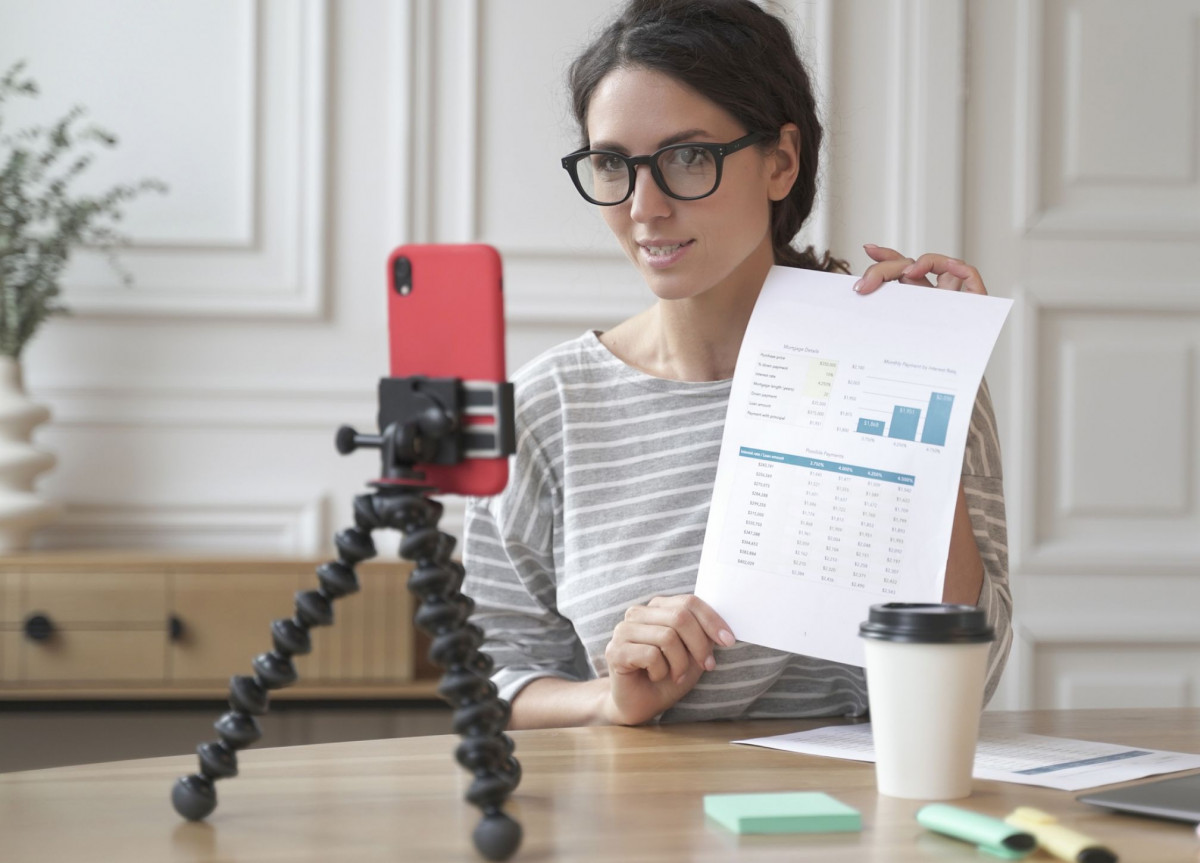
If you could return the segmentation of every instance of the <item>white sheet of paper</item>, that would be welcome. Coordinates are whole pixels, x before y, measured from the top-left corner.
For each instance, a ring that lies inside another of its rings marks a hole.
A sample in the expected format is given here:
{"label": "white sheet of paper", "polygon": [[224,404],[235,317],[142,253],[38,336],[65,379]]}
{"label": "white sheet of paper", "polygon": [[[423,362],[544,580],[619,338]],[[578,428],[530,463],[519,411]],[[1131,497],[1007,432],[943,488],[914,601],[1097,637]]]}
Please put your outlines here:
{"label": "white sheet of paper", "polygon": [[875,603],[940,601],[966,438],[974,401],[990,353],[1011,306],[1011,300],[890,283],[868,296],[853,293],[854,277],[775,266],[768,275],[745,333],[735,372],[695,593],[725,618],[738,639],[788,651],[862,666],[858,626]]}
{"label": "white sheet of paper", "polygon": [[[1048,787],[1072,791],[1200,767],[1200,755],[1021,733],[993,732],[983,729],[980,734],[973,772],[974,778]],[[853,725],[830,726],[803,732],[731,742],[821,756],[873,762],[875,758],[870,723]]]}

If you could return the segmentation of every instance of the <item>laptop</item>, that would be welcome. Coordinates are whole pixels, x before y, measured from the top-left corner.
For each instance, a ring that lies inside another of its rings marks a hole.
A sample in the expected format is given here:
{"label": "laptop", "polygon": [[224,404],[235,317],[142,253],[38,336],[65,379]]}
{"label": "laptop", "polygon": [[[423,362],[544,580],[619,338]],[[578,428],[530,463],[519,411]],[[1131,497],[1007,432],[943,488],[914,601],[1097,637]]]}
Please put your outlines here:
{"label": "laptop", "polygon": [[1162,779],[1101,792],[1078,795],[1077,800],[1123,812],[1195,823],[1200,823],[1200,772],[1178,778]]}

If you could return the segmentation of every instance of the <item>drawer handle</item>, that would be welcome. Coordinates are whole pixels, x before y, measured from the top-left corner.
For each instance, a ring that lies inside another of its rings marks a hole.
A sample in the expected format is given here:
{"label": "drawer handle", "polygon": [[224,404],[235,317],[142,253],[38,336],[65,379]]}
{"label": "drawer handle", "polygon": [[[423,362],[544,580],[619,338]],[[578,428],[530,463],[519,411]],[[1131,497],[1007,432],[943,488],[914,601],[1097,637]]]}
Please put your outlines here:
{"label": "drawer handle", "polygon": [[36,642],[43,642],[49,640],[54,634],[56,627],[49,617],[41,613],[33,613],[24,620],[23,630],[25,635],[29,640]]}
{"label": "drawer handle", "polygon": [[180,641],[184,636],[186,629],[184,622],[178,615],[173,614],[168,617],[168,633],[169,641],[174,642]]}

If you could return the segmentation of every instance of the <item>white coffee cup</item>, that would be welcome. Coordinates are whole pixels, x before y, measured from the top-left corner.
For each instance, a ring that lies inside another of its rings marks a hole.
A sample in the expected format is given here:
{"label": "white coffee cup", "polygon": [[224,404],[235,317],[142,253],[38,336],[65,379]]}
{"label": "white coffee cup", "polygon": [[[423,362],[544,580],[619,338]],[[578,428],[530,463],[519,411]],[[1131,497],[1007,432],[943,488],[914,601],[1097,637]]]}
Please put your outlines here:
{"label": "white coffee cup", "polygon": [[907,799],[946,800],[969,796],[983,698],[989,643],[995,638],[982,609],[967,605],[889,603],[870,607],[869,619],[859,627],[864,642],[870,715],[875,748],[877,787],[880,794]]}

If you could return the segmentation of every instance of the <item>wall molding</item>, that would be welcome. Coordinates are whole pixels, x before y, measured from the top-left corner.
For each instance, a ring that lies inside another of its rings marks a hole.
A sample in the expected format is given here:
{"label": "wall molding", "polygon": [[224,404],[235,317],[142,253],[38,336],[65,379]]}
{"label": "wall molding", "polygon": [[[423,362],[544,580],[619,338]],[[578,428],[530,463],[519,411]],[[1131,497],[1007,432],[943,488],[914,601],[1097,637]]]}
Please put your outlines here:
{"label": "wall molding", "polygon": [[888,234],[896,238],[897,248],[914,255],[933,250],[961,256],[963,247],[962,222],[964,199],[966,0],[954,0],[950,3],[927,0],[889,0],[888,13],[894,36],[889,57],[891,87],[887,128],[895,132],[895,145],[888,152]]}
{"label": "wall molding", "polygon": [[[1103,240],[1136,237],[1165,241],[1192,239],[1200,235],[1200,205],[1195,204],[1199,178],[1194,168],[1172,206],[1165,206],[1163,201],[1136,197],[1137,183],[1084,176],[1072,162],[1074,148],[1068,144],[1077,139],[1078,130],[1070,125],[1078,117],[1066,79],[1062,117],[1065,138],[1059,180],[1065,189],[1087,185],[1121,187],[1122,192],[1111,191],[1105,204],[1046,201],[1046,171],[1043,161],[1047,135],[1045,98],[1049,82],[1046,64],[1046,17],[1051,2],[1065,10],[1064,44],[1053,48],[1066,64],[1080,61],[1084,49],[1081,18],[1083,7],[1075,0],[1017,0],[1017,31],[1015,69],[1014,163],[1017,193],[1014,197],[1014,228],[1020,233],[1041,237]],[[1200,54],[1199,19],[1193,18],[1193,67]],[[1140,188],[1161,188],[1161,182],[1144,180]],[[1071,79],[1074,69],[1068,66],[1065,77]]]}
{"label": "wall molding", "polygon": [[1026,280],[1014,286],[1014,294],[1019,292],[1040,311],[1046,311],[1147,313],[1154,314],[1169,313],[1200,314],[1200,295],[1194,282],[1155,280],[1153,286],[1139,292],[1131,292],[1129,282],[1082,279]]}
{"label": "wall molding", "polygon": [[1067,576],[1087,578],[1103,575],[1127,575],[1131,574],[1179,577],[1195,577],[1200,565],[1200,545],[1187,549],[1162,549],[1161,544],[1149,541],[1142,547],[1130,547],[1128,543],[1097,548],[1091,542],[1065,542],[1042,543],[1023,553],[1022,574],[1033,577],[1044,576]]}
{"label": "wall molding", "polygon": [[[1131,620],[1128,614],[1112,612],[1102,614],[1080,615],[1045,614],[1041,615],[1021,615],[1013,621],[1013,646],[1008,667],[1005,671],[1006,692],[1015,702],[1010,708],[1018,710],[1049,709],[1054,705],[1038,704],[1038,651],[1076,647],[1084,649],[1110,650],[1116,648],[1142,647],[1200,651],[1200,637],[1197,633],[1193,614],[1182,608],[1179,614],[1171,617],[1157,616],[1151,626]],[[1061,686],[1064,678],[1057,678],[1057,685]]]}
{"label": "wall molding", "polygon": [[58,522],[36,533],[34,543],[35,550],[104,549],[169,551],[173,553],[271,553],[290,556],[315,556],[324,552],[330,540],[327,494],[304,500],[265,502],[231,501],[215,502],[175,502],[154,504],[106,503],[67,500]]}
{"label": "wall molding", "polygon": [[127,247],[134,250],[158,250],[166,252],[189,252],[193,251],[216,252],[229,250],[248,251],[258,250],[261,239],[262,188],[259,181],[264,155],[263,137],[259,122],[263,85],[262,43],[263,37],[263,0],[250,0],[240,5],[238,12],[242,16],[243,38],[240,48],[244,53],[243,65],[252,72],[243,82],[243,91],[239,93],[242,121],[246,134],[241,143],[241,154],[246,175],[252,180],[246,184],[243,204],[244,222],[237,238],[221,240],[191,239],[157,240],[152,237],[137,238]]}
{"label": "wall molding", "polygon": [[388,139],[385,181],[389,199],[398,205],[387,212],[390,228],[389,242],[405,242],[418,240],[416,228],[417,198],[421,194],[416,169],[419,137],[415,130],[423,127],[430,109],[428,102],[417,85],[419,69],[423,67],[428,41],[418,30],[419,20],[417,7],[413,0],[393,0],[388,6],[389,17],[386,24],[390,42],[386,68],[389,93],[386,127]]}
{"label": "wall molding", "polygon": [[1119,283],[1090,282],[1086,286],[1055,282],[1027,281],[1013,286],[1013,321],[1010,329],[1014,362],[1012,378],[1012,403],[1022,405],[1019,426],[1010,433],[1016,444],[1005,449],[1006,479],[1014,515],[1009,521],[1010,571],[1033,575],[1093,576],[1099,574],[1125,575],[1131,572],[1171,576],[1195,575],[1200,566],[1200,535],[1190,544],[1165,544],[1160,537],[1148,537],[1144,542],[1132,546],[1125,534],[1110,544],[1098,545],[1093,541],[1066,539],[1038,540],[1036,524],[1046,509],[1039,497],[1040,474],[1049,455],[1044,449],[1040,372],[1051,359],[1042,355],[1043,329],[1049,316],[1055,313],[1108,313],[1159,315],[1200,315],[1200,298],[1191,286],[1183,283],[1160,285],[1160,291],[1122,294]]}
{"label": "wall molding", "polygon": [[812,213],[793,243],[802,248],[810,244],[820,253],[830,248],[832,219],[828,195],[829,173],[832,162],[829,124],[832,113],[834,10],[833,0],[785,0],[781,4],[787,13],[795,41],[808,71],[815,93],[818,113],[826,132],[821,146],[817,193]]}
{"label": "wall molding", "polygon": [[1013,620],[1013,638],[1009,661],[1004,673],[1005,689],[1011,701],[1010,709],[1021,710],[1030,710],[1035,708],[1036,700],[1036,659],[1037,639],[1021,622],[1019,616]]}
{"label": "wall molding", "polygon": [[1123,671],[1092,670],[1061,673],[1055,678],[1055,707],[1066,709],[1085,709],[1117,703],[1133,707],[1191,707],[1191,681],[1189,675],[1181,671]]}
{"label": "wall molding", "polygon": [[1043,0],[1016,0],[1017,13],[1015,70],[1016,74],[1013,127],[1014,139],[1014,171],[1017,182],[1014,198],[1013,227],[1020,233],[1029,232],[1041,213],[1041,161],[1038,146],[1044,135],[1042,124],[1042,89],[1044,81],[1043,56],[1043,29],[1040,24],[1044,16]]}
{"label": "wall molding", "polygon": [[361,380],[352,385],[336,388],[263,387],[251,388],[222,384],[199,386],[43,386],[38,389],[39,398],[52,406],[53,418],[48,428],[57,429],[99,428],[274,429],[293,431],[328,431],[331,435],[339,424],[355,424],[365,417],[373,424],[378,405],[374,387],[364,387]]}
{"label": "wall molding", "polygon": [[[134,275],[133,285],[121,285],[101,255],[81,252],[64,282],[67,303],[79,317],[193,319],[197,316],[291,320],[324,318],[327,302],[326,268],[329,227],[326,197],[328,144],[329,0],[299,0],[292,4],[261,3],[251,7],[254,32],[251,47],[257,50],[252,67],[261,80],[247,82],[246,102],[256,121],[251,124],[254,172],[251,187],[249,243],[133,243],[121,252],[122,261]],[[264,126],[273,108],[284,113],[278,127]],[[280,149],[286,156],[286,168],[275,166]],[[264,56],[280,56],[274,65],[264,63]],[[276,169],[281,175],[269,182],[265,176]],[[269,97],[279,104],[264,104]]]}
{"label": "wall molding", "polygon": [[[412,125],[406,141],[394,140],[392,146],[408,149],[407,166],[411,199],[403,214],[409,230],[402,234],[408,242],[475,242],[478,232],[478,162],[480,79],[481,12],[479,0],[453,0],[435,3],[431,0],[411,0],[404,15],[395,23],[394,32],[402,51],[412,51],[412,62],[405,67],[396,69],[412,110]],[[454,165],[456,170],[444,170],[447,165]]]}

